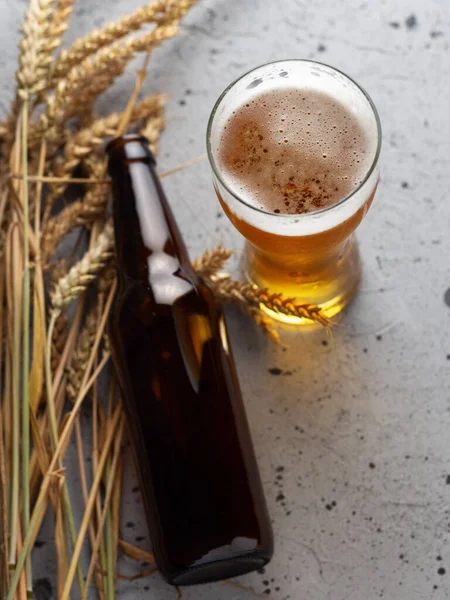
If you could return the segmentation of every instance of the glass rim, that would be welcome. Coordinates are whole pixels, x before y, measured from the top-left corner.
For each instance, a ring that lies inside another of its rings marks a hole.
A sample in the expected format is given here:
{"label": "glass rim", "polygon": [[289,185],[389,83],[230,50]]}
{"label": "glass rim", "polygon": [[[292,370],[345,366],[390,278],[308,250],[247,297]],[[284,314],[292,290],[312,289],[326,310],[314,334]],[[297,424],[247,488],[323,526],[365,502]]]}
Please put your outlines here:
{"label": "glass rim", "polygon": [[[249,208],[261,213],[275,218],[288,220],[303,219],[330,212],[341,206],[361,190],[368,181],[376,168],[380,154],[382,139],[382,130],[379,115],[375,105],[370,96],[362,86],[357,83],[354,79],[342,71],[325,63],[308,59],[302,59],[293,58],[289,59],[281,59],[262,64],[249,70],[235,79],[225,88],[216,101],[209,117],[206,134],[206,140],[207,154],[210,165],[215,176],[222,185],[232,197]],[[211,134],[214,118],[219,107],[222,101],[235,85],[244,78],[252,73],[257,71],[261,68],[287,62],[301,62],[324,67],[338,73],[353,84],[363,95],[367,100],[375,118],[377,133],[377,143],[375,153],[371,164],[364,177],[356,188],[336,203],[332,205],[312,212],[295,214],[275,213],[258,207],[246,201],[234,192],[224,180],[216,163],[211,146]]]}

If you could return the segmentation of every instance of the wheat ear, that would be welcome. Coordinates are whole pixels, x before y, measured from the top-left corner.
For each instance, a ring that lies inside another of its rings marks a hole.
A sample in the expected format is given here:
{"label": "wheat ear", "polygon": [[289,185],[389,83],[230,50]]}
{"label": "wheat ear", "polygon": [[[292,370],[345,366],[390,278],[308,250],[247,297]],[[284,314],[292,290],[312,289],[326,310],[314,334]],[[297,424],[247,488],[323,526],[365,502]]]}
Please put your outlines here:
{"label": "wheat ear", "polygon": [[39,126],[32,132],[35,137],[45,132],[48,139],[54,139],[58,136],[58,132],[65,120],[84,109],[96,96],[110,86],[113,80],[122,73],[128,63],[136,53],[153,49],[164,40],[177,34],[177,29],[176,25],[160,26],[139,38],[131,38],[125,41],[116,43],[109,47],[98,51],[92,58],[88,58],[70,71],[66,77],[58,82],[54,93],[48,96],[45,111],[40,117]]}
{"label": "wheat ear", "polygon": [[[67,309],[63,309],[56,320],[52,338],[51,355],[51,362],[52,372],[55,371],[59,363],[60,358],[66,342],[68,333],[67,327],[68,323],[68,318]],[[51,276],[51,281],[54,286],[61,278],[67,274],[68,267],[66,259],[62,259],[57,262],[52,271]]]}
{"label": "wheat ear", "polygon": [[165,120],[163,116],[162,117],[162,110],[159,114],[155,114],[148,118],[144,126],[141,130],[140,133],[148,139],[150,149],[155,155],[158,151],[159,141],[160,137],[165,125]]}
{"label": "wheat ear", "polygon": [[52,60],[51,53],[53,49],[49,45],[49,29],[51,11],[54,0],[36,0],[30,4],[30,8],[26,12],[25,19],[22,27],[23,35],[20,45],[19,64],[19,68],[16,76],[18,84],[18,95],[22,98],[40,91],[45,84],[46,77]]}
{"label": "wheat ear", "polygon": [[234,302],[243,305],[249,305],[258,308],[262,305],[277,313],[300,318],[308,319],[326,326],[330,326],[333,323],[324,315],[319,307],[308,303],[296,303],[295,298],[286,297],[281,293],[274,293],[266,289],[249,284],[234,280],[229,275],[210,279],[210,283],[217,297],[226,302]]}
{"label": "wheat ear", "polygon": [[127,15],[115,22],[107,24],[104,28],[94,30],[86,36],[77,39],[69,49],[62,51],[51,73],[50,87],[59,79],[66,76],[73,67],[102,48],[111,44],[133,32],[138,30],[148,23],[155,23],[161,25],[169,24],[180,20],[183,16],[195,2],[195,0],[160,0],[138,8],[131,15]]}
{"label": "wheat ear", "polygon": [[52,18],[50,22],[51,47],[53,51],[60,46],[63,36],[69,25],[69,20],[76,0],[59,0],[54,10]]}
{"label": "wheat ear", "polygon": [[94,247],[86,253],[82,260],[71,268],[67,275],[61,278],[56,285],[51,295],[51,303],[54,311],[59,312],[82,293],[96,277],[99,272],[108,264],[113,252],[113,230],[112,225],[108,223],[101,234],[100,234]]}
{"label": "wheat ear", "polygon": [[66,392],[69,399],[73,402],[77,397],[80,390],[86,367],[97,332],[98,320],[98,307],[96,304],[87,314],[84,326],[79,336],[76,347],[69,365],[66,369],[67,383]]}
{"label": "wheat ear", "polygon": [[52,61],[51,53],[48,48],[47,43],[49,35],[49,18],[54,0],[37,0],[30,3],[30,7],[26,12],[22,27],[22,36],[19,46],[19,65],[16,73],[17,87],[16,97],[13,101],[7,122],[7,132],[5,137],[7,144],[4,156],[8,155],[14,142],[16,130],[16,125],[21,103],[25,99],[41,90]]}
{"label": "wheat ear", "polygon": [[[86,159],[94,150],[103,148],[106,137],[115,135],[118,126],[122,117],[122,113],[117,112],[112,114],[107,117],[94,121],[90,126],[77,132],[68,142],[65,146],[63,156],[59,156],[55,159],[53,167],[53,174],[58,177],[70,177],[75,169],[83,159]],[[130,124],[145,118],[154,113],[158,114],[163,110],[166,99],[162,93],[147,97],[134,107],[130,120]],[[67,185],[64,184],[54,184],[50,186],[52,194],[56,196],[61,195]]]}
{"label": "wheat ear", "polygon": [[[97,305],[93,306],[87,315],[74,352],[70,363],[66,369],[67,383],[66,393],[68,397],[71,401],[75,401],[81,388],[86,366],[97,332],[99,314],[99,310],[105,301],[113,283],[116,275],[116,271],[114,267],[110,266],[103,270],[98,279],[98,301]],[[110,351],[108,336],[105,334],[104,339],[104,351]]]}
{"label": "wheat ear", "polygon": [[192,263],[195,271],[199,277],[206,279],[215,275],[224,268],[228,260],[232,256],[233,252],[225,249],[219,246],[211,251],[204,252],[203,255]]}

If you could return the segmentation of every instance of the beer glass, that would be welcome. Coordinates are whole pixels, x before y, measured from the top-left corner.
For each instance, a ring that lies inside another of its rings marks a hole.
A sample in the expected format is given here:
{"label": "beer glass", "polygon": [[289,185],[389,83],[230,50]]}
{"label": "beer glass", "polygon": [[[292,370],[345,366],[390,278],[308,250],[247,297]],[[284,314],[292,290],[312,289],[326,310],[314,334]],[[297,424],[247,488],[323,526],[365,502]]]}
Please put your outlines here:
{"label": "beer glass", "polygon": [[[345,307],[356,291],[360,278],[361,268],[359,254],[354,232],[366,214],[373,200],[379,177],[379,158],[381,143],[381,126],[375,106],[366,92],[348,76],[330,66],[307,60],[294,59],[279,61],[261,66],[245,74],[230,85],[217,100],[210,117],[207,130],[207,151],[213,174],[213,182],[219,201],[228,217],[246,240],[243,265],[245,274],[250,282],[274,292],[281,292],[287,297],[294,298],[296,303],[308,303],[319,307],[325,316],[332,317]],[[224,170],[218,159],[224,123],[243,106],[248,106],[256,94],[282,90],[288,85],[306,91],[311,90],[339,102],[358,123],[363,130],[367,153],[364,172],[352,190],[329,207],[298,214],[288,214],[256,205],[224,176]],[[275,319],[289,323],[300,324],[308,321],[267,311]]]}

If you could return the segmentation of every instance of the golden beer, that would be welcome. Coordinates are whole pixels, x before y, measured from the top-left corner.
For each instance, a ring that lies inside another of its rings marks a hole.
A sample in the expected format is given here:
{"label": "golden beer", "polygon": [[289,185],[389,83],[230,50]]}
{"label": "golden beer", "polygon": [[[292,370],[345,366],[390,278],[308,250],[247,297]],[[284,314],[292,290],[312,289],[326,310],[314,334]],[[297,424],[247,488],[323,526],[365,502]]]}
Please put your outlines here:
{"label": "golden beer", "polygon": [[[360,264],[358,250],[353,233],[371,205],[379,177],[378,161],[381,141],[380,123],[373,103],[364,91],[348,77],[330,67],[309,61],[291,60],[264,65],[245,75],[227,88],[215,105],[208,126],[207,146],[217,195],[229,219],[247,240],[244,269],[249,280],[257,285],[279,291],[301,303],[310,303],[320,307],[325,315],[330,317],[341,311],[356,291],[360,277]],[[271,314],[282,321],[298,323],[300,319]]]}

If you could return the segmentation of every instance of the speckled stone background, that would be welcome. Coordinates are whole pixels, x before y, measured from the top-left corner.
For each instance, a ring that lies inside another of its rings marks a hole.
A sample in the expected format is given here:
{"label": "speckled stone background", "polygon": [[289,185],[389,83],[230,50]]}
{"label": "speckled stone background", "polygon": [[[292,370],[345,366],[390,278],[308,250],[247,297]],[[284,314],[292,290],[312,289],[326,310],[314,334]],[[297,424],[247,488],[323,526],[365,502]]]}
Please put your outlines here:
{"label": "speckled stone background", "polygon": [[[206,121],[217,96],[230,81],[249,68],[277,58],[306,57],[326,62],[347,72],[367,88],[379,109],[384,132],[381,184],[374,205],[358,233],[365,267],[359,294],[329,338],[322,330],[283,334],[286,350],[269,343],[241,316],[231,312],[229,321],[239,373],[276,537],[276,556],[264,572],[240,578],[240,582],[275,600],[378,600],[443,600],[450,597],[450,293],[444,294],[450,286],[450,5],[448,0],[347,0],[339,3],[333,0],[203,0],[186,19],[182,36],[155,53],[147,89],[167,91],[170,97],[159,162],[161,169],[171,168],[203,152]],[[193,256],[219,242],[239,250],[243,243],[219,210],[213,191],[206,161],[167,179],[164,183]],[[25,5],[24,0],[0,0],[0,62],[3,86],[0,107],[5,112],[11,99],[19,24]],[[79,0],[68,40],[137,6],[140,0]],[[124,537],[146,549],[151,547],[129,458],[126,470]],[[51,598],[55,559],[51,545],[51,528],[44,528],[35,551],[36,597],[42,600]],[[174,599],[177,593],[156,575],[146,580],[119,584],[120,599]],[[248,593],[219,584],[183,590],[184,600],[246,600]],[[134,77],[130,72],[100,105],[104,110],[123,108]],[[120,569],[131,574],[135,566],[124,560]]]}

